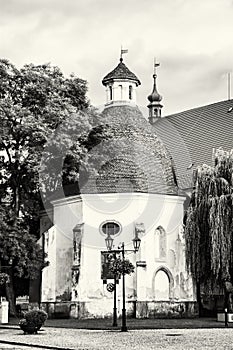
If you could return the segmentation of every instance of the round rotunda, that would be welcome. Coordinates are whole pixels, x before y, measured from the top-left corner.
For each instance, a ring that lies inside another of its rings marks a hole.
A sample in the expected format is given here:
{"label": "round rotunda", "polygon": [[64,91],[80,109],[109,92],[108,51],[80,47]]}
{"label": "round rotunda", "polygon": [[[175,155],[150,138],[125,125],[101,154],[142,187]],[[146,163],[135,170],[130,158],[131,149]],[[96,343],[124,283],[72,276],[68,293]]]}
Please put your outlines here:
{"label": "round rotunda", "polygon": [[[82,193],[121,193],[138,192],[177,195],[177,190],[175,174],[172,159],[168,151],[162,142],[156,134],[154,128],[145,118],[136,104],[136,88],[140,83],[139,79],[127,67],[121,58],[117,67],[103,78],[102,83],[106,87],[107,97],[105,107],[100,116],[101,124],[97,129],[99,142],[93,145],[89,153],[89,168],[88,173],[83,171],[83,177],[80,175],[80,189]],[[162,97],[157,92],[155,84],[153,91],[149,98],[155,109],[156,99],[159,103]]]}

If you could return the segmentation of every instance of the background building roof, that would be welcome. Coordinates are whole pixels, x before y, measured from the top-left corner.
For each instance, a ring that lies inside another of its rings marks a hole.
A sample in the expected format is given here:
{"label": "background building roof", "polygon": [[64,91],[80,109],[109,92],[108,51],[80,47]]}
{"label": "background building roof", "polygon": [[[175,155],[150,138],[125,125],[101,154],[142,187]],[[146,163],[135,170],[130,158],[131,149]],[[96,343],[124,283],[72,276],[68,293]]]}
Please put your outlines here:
{"label": "background building roof", "polygon": [[193,170],[197,165],[207,164],[211,165],[213,158],[213,151],[220,147],[229,150],[233,148],[233,100],[227,100],[189,110],[179,113],[173,114],[161,119],[153,125],[156,133],[167,147],[174,161],[178,184],[180,188],[187,188],[191,187],[191,183]]}

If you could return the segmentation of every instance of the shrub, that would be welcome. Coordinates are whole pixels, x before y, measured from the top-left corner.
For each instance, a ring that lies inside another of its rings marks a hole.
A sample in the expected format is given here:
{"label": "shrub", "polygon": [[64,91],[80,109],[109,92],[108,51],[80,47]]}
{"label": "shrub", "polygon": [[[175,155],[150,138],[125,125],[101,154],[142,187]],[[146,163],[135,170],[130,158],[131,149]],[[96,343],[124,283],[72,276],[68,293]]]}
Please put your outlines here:
{"label": "shrub", "polygon": [[42,325],[46,320],[48,316],[46,312],[42,310],[30,310],[24,314],[24,318],[28,324],[30,324],[36,326]]}

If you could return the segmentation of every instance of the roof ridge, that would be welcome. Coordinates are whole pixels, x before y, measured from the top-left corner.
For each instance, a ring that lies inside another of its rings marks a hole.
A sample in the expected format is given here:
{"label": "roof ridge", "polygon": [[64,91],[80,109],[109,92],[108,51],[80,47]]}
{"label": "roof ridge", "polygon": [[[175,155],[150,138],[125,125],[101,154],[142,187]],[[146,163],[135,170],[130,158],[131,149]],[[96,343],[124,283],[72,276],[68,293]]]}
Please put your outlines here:
{"label": "roof ridge", "polygon": [[221,104],[228,102],[231,103],[229,102],[233,103],[233,99],[229,99],[231,100],[224,100],[208,104],[209,105],[201,105],[203,106],[195,107],[190,109],[184,110],[180,112],[173,113],[165,116],[165,118],[168,118],[183,114],[185,114],[192,111],[197,111],[197,110],[205,108],[206,109],[208,107]]}

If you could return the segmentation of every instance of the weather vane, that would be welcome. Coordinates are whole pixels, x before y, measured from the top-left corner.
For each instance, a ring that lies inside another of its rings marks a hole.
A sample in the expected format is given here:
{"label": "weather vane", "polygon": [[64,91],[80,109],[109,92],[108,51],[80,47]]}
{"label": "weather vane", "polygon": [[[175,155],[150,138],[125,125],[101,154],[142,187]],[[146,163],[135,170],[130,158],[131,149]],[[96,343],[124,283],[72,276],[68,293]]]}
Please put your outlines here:
{"label": "weather vane", "polygon": [[120,60],[122,63],[123,59],[122,55],[128,53],[128,49],[123,49],[121,45],[121,49]]}

